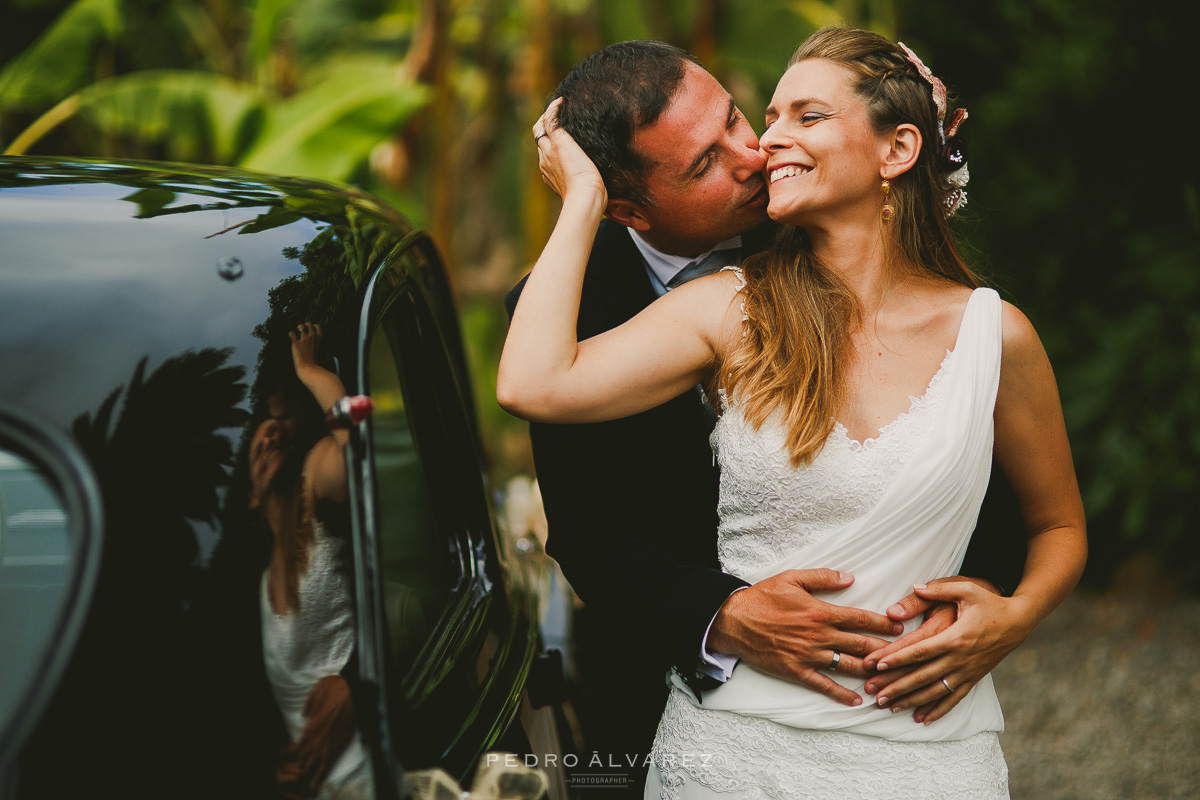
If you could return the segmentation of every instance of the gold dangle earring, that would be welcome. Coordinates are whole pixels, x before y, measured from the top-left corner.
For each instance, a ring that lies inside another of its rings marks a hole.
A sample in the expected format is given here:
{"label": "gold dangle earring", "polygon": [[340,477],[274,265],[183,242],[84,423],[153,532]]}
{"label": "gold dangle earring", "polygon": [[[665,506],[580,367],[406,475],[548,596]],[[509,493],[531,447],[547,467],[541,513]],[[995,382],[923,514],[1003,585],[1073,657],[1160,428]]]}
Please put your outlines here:
{"label": "gold dangle earring", "polygon": [[889,222],[894,213],[894,208],[889,201],[890,183],[888,180],[883,180],[881,186],[884,197],[884,201],[882,209],[881,216],[884,222]]}

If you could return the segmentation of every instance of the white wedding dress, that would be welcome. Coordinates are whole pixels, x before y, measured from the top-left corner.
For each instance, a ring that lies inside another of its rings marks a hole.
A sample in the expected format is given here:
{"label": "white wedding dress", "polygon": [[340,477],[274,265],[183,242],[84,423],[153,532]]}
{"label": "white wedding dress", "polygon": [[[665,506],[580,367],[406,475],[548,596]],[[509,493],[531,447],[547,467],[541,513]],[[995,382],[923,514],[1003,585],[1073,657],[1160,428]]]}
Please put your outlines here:
{"label": "white wedding dress", "polygon": [[[827,567],[854,574],[855,583],[843,591],[820,595],[826,601],[880,612],[911,591],[911,585],[958,572],[990,475],[993,434],[992,416],[999,378],[1001,342],[1001,301],[994,291],[980,288],[970,295],[956,341],[922,397],[912,399],[910,410],[862,443],[850,440],[840,423],[809,467],[790,466],[784,430],[777,414],[757,431],[743,418],[736,399],[726,402],[712,438],[721,465],[719,552],[723,569],[752,583],[791,568]],[[878,708],[863,690],[865,681],[836,673],[825,673],[865,698],[861,707],[844,706],[804,687],[777,679],[740,662],[729,680],[697,701],[676,674],[669,677],[673,687],[653,745],[646,797],[670,800],[726,800],[730,797],[899,800],[934,798],[1008,799],[1007,769],[996,737],[1004,721],[989,675],[947,716],[928,726],[913,722],[911,715]],[[907,633],[920,623],[915,619],[904,626]]]}

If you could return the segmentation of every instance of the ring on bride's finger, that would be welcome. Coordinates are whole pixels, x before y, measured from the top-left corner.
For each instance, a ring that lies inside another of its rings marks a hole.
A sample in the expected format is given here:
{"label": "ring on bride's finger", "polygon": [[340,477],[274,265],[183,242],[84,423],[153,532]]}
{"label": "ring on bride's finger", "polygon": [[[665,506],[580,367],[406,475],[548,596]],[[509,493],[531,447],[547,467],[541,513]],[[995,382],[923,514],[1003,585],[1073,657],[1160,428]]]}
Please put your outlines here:
{"label": "ring on bride's finger", "polygon": [[837,669],[841,659],[841,654],[835,651],[832,658],[831,662],[828,668],[831,671],[837,671]]}
{"label": "ring on bride's finger", "polygon": [[941,682],[948,690],[951,694],[954,690],[954,689],[948,681],[947,679],[943,678]]}

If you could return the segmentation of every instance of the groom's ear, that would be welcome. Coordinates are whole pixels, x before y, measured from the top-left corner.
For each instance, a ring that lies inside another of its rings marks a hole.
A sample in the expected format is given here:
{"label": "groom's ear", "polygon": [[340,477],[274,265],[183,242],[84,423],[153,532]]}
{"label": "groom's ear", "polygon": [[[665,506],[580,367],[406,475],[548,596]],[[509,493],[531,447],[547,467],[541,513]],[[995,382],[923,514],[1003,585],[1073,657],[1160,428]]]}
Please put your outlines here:
{"label": "groom's ear", "polygon": [[611,199],[606,206],[605,213],[608,218],[617,223],[641,232],[649,230],[650,224],[639,204],[631,200],[625,199]]}

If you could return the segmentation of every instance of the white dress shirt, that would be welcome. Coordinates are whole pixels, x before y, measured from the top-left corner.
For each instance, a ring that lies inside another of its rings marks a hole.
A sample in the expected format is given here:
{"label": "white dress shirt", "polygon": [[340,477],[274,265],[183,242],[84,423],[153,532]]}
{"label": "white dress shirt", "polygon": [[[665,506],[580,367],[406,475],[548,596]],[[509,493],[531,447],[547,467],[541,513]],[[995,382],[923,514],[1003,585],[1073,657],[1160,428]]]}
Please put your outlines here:
{"label": "white dress shirt", "polygon": [[[701,260],[716,251],[741,247],[743,238],[739,235],[719,243],[710,250],[692,257],[674,255],[661,252],[648,243],[636,230],[629,228],[629,232],[642,257],[652,285],[657,296],[661,297],[669,291],[668,284],[672,278],[690,264]],[[738,660],[736,656],[710,651],[707,647],[707,638],[712,624],[711,620],[702,640],[696,671],[724,682],[730,677]]]}
{"label": "white dress shirt", "polygon": [[629,232],[642,257],[655,292],[660,297],[669,291],[667,284],[678,273],[691,263],[701,261],[711,253],[726,249],[740,248],[742,244],[742,236],[736,236],[721,242],[709,250],[692,257],[674,255],[661,252],[648,243],[636,230],[629,228]]}

